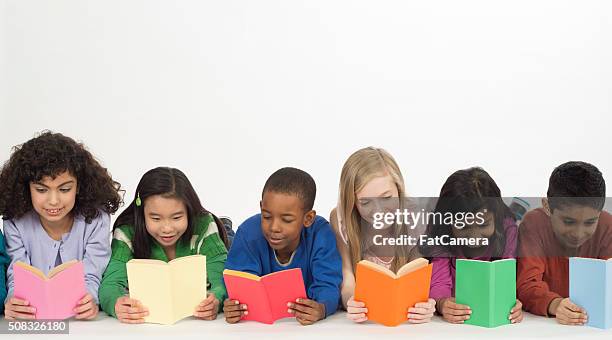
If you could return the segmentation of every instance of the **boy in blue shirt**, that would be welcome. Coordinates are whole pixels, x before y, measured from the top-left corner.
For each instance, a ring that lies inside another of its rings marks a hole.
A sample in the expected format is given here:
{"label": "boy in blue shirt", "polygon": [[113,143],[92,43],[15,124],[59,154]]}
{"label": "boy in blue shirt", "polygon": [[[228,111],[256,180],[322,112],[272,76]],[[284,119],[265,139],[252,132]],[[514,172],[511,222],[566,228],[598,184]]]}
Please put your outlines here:
{"label": "boy in blue shirt", "polygon": [[[316,186],[312,177],[304,171],[293,168],[282,168],[270,176],[264,187],[260,203],[261,213],[249,218],[238,228],[225,265],[226,269],[242,271],[261,276],[274,272],[288,269],[301,268],[308,298],[288,303],[289,312],[303,325],[312,324],[334,313],[337,309],[340,296],[340,287],[342,280],[342,272],[341,259],[336,247],[336,239],[329,223],[312,210],[316,194]],[[225,299],[224,304],[224,315],[228,323],[235,323],[248,313],[248,306],[236,300]]]}

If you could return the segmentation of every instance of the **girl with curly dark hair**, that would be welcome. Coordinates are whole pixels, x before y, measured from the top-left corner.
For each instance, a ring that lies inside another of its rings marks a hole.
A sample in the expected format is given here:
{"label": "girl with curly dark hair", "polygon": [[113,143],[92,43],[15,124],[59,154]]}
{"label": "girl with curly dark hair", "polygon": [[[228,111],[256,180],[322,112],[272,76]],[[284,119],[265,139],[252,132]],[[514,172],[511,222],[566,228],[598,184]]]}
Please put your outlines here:
{"label": "girl with curly dark hair", "polygon": [[120,186],[81,143],[61,134],[44,131],[38,136],[15,148],[0,172],[0,214],[3,215],[7,249],[11,262],[7,272],[8,297],[5,302],[5,319],[35,319],[37,306],[30,306],[29,302],[20,297],[13,296],[14,287],[13,264],[19,261],[36,267],[46,274],[54,267],[72,260],[82,261],[84,269],[84,280],[87,294],[75,303],[74,313],[77,319],[94,319],[98,312],[98,290],[102,275],[109,261],[111,253],[109,236],[110,228],[110,214],[115,213],[122,201]]}

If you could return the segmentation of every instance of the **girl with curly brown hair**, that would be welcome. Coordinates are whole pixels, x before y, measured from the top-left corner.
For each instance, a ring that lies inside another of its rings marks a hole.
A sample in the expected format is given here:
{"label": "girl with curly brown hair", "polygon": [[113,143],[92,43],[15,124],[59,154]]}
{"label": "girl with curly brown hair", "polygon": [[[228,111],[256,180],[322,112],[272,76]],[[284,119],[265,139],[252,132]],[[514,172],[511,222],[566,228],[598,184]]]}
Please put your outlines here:
{"label": "girl with curly brown hair", "polygon": [[14,285],[13,264],[19,261],[36,267],[46,274],[54,267],[72,260],[83,261],[84,277],[87,294],[75,304],[74,313],[77,319],[94,319],[98,312],[98,289],[102,275],[110,259],[110,214],[115,213],[122,201],[120,186],[81,143],[61,134],[44,131],[38,136],[15,148],[0,172],[0,214],[3,215],[7,249],[12,262],[7,271],[8,294],[5,303],[5,319],[36,319],[36,308],[20,297],[13,296]]}

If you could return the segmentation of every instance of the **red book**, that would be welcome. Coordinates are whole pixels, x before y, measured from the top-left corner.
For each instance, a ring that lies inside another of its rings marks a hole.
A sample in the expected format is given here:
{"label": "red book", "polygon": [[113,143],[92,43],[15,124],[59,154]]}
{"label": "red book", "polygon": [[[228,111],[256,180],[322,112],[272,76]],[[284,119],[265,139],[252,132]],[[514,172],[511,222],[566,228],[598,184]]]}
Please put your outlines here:
{"label": "red book", "polygon": [[294,316],[288,312],[287,302],[295,302],[297,298],[307,298],[301,270],[300,268],[295,268],[276,272],[260,277],[256,275],[244,272],[225,269],[223,273],[229,299],[237,300],[242,304],[248,305],[248,314],[242,319],[256,321],[268,324],[272,324],[276,320]]}

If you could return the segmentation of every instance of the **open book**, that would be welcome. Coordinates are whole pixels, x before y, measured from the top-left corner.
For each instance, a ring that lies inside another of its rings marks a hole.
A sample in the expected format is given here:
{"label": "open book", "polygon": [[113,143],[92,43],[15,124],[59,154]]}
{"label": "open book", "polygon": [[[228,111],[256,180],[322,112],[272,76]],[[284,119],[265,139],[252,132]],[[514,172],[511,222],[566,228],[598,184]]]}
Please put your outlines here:
{"label": "open book", "polygon": [[586,310],[588,317],[587,325],[603,329],[607,329],[612,328],[612,259],[605,260],[573,257],[569,259],[569,280],[570,300]]}
{"label": "open book", "polygon": [[144,321],[149,323],[172,324],[183,318],[193,315],[198,304],[206,298],[206,257],[202,255],[193,255],[180,257],[168,262],[148,259],[133,259],[127,262],[127,269],[130,298],[137,299],[149,310],[149,314]]}
{"label": "open book", "polygon": [[356,301],[364,302],[368,311],[367,316],[369,320],[388,326],[396,326],[407,320],[408,310],[417,303],[428,301],[432,269],[432,265],[424,258],[419,258],[406,264],[399,269],[397,274],[386,268],[366,260],[362,260],[357,264],[356,275],[356,284],[354,297]]}
{"label": "open book", "polygon": [[456,303],[469,306],[473,312],[465,323],[485,327],[495,327],[510,324],[509,315],[516,302],[516,259],[504,259],[491,262],[485,261],[462,259],[456,259],[456,282],[455,289]]}
{"label": "open book", "polygon": [[30,305],[36,308],[36,319],[66,319],[75,315],[74,309],[78,303],[87,293],[85,286],[83,262],[73,260],[62,264],[54,268],[46,275],[39,269],[22,262],[17,262],[13,265],[14,285],[14,296],[28,301]]}
{"label": "open book", "polygon": [[307,298],[302,273],[300,268],[295,268],[276,272],[260,277],[256,275],[244,272],[225,269],[223,275],[229,298],[236,300],[248,306],[248,313],[242,320],[251,320],[260,322],[270,324],[279,319],[294,316],[288,312],[287,302],[293,302],[298,298]]}

